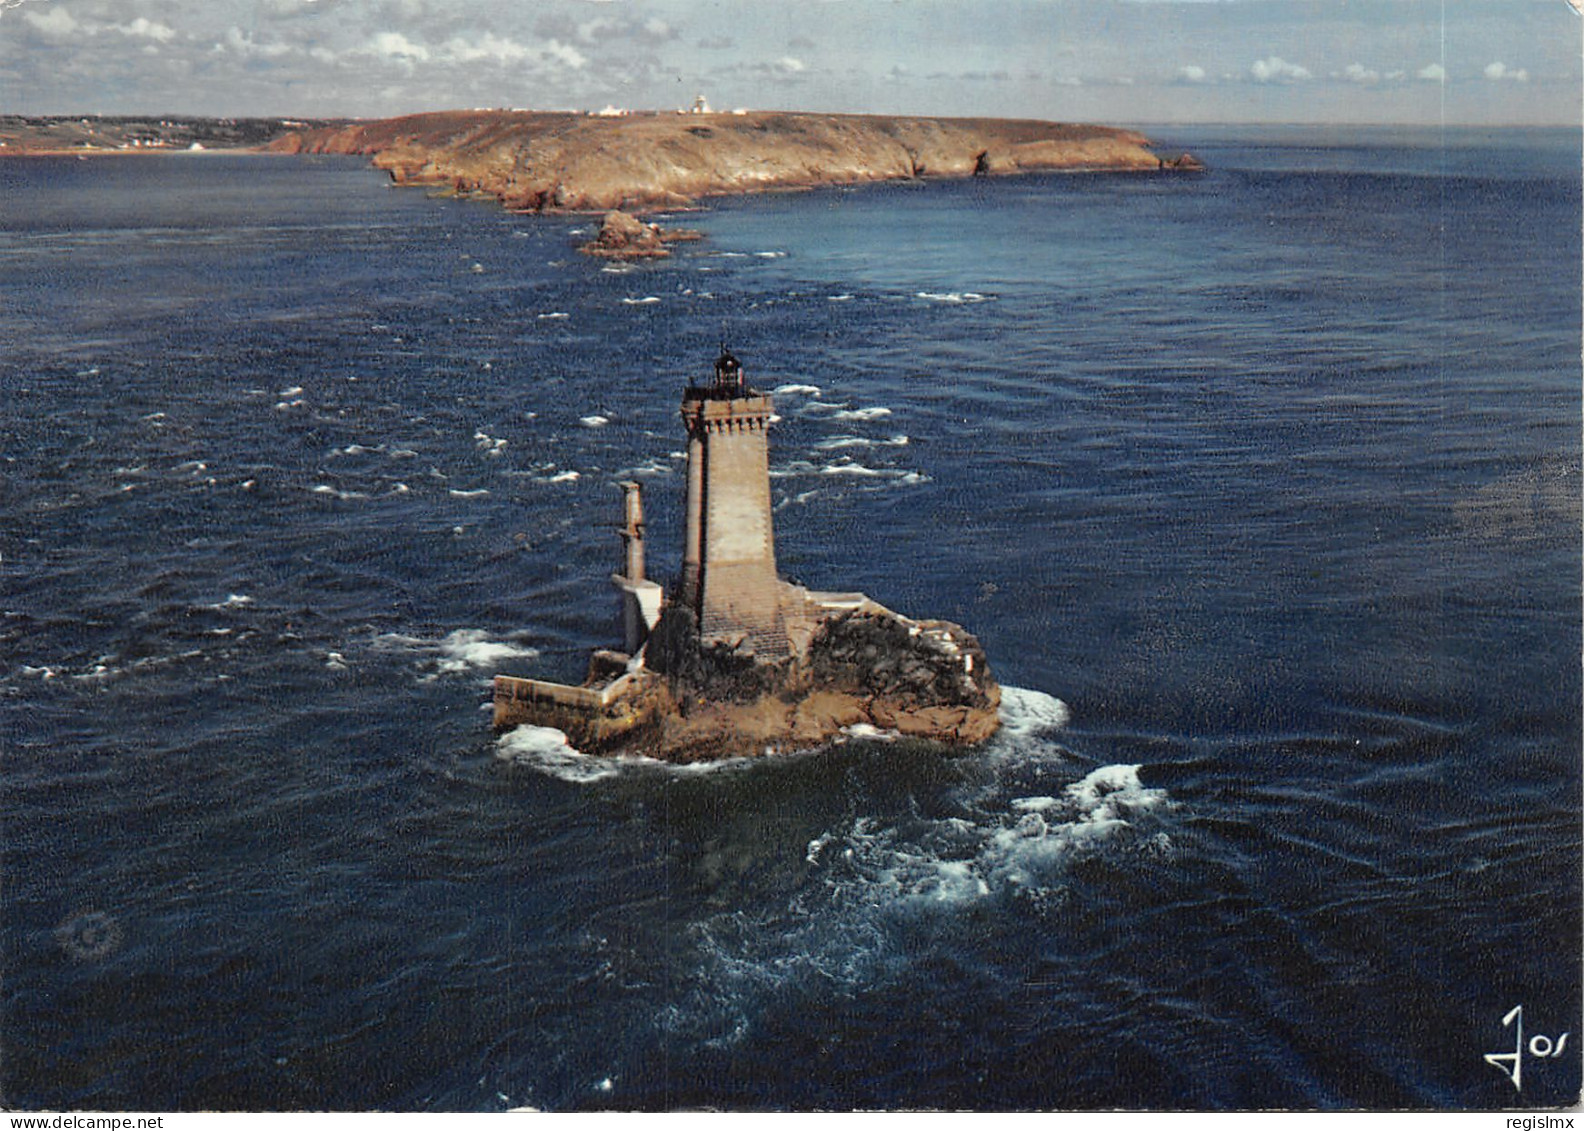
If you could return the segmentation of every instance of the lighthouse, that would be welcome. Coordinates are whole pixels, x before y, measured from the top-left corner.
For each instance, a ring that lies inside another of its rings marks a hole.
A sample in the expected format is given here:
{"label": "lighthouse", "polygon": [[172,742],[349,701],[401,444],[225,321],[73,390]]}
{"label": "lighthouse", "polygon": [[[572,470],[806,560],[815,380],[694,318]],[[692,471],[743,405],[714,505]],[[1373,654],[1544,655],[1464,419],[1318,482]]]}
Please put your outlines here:
{"label": "lighthouse", "polygon": [[999,726],[1000,692],[977,641],[959,625],[898,615],[860,592],[813,591],[777,577],[766,433],[774,418],[771,398],[750,387],[741,362],[723,346],[708,384],[688,384],[680,412],[688,440],[682,576],[667,593],[646,575],[643,498],[637,482],[624,482],[621,571],[612,576],[623,607],[623,650],[596,650],[581,686],[500,673],[494,680],[494,725],[537,727],[534,743],[560,735],[578,751],[631,752],[683,762],[813,747],[861,725],[957,746],[982,742]]}
{"label": "lighthouse", "polygon": [[676,599],[694,613],[702,639],[746,643],[759,658],[772,659],[788,655],[789,647],[774,550],[768,459],[768,429],[774,413],[771,398],[749,387],[741,362],[723,347],[709,385],[690,385],[684,392],[681,413],[688,437],[686,515],[682,575]]}

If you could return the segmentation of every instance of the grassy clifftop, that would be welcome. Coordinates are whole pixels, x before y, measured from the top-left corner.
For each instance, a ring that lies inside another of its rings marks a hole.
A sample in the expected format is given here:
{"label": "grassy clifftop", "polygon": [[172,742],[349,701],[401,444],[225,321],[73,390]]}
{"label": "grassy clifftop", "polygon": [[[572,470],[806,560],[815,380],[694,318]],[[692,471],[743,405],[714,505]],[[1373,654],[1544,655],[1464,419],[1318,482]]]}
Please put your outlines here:
{"label": "grassy clifftop", "polygon": [[762,112],[742,114],[645,114],[608,118],[566,113],[476,111],[435,113],[293,132],[270,146],[277,151],[368,155],[399,183],[432,184],[493,196],[510,208],[539,211],[670,207],[711,195],[928,176],[962,176],[1056,170],[1156,170],[1162,165],[1141,134],[1114,128],[1026,120],[926,118]]}

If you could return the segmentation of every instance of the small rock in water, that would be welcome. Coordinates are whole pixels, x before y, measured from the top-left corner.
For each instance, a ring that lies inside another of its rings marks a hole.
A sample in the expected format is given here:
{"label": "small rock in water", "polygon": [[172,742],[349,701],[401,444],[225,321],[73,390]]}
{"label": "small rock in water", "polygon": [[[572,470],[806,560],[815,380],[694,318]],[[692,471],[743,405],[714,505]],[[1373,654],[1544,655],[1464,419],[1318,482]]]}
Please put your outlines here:
{"label": "small rock in water", "polygon": [[666,243],[700,239],[702,234],[692,230],[680,229],[661,229],[657,224],[648,224],[629,214],[618,210],[612,210],[606,214],[597,237],[579,249],[586,254],[606,258],[664,258],[670,255]]}

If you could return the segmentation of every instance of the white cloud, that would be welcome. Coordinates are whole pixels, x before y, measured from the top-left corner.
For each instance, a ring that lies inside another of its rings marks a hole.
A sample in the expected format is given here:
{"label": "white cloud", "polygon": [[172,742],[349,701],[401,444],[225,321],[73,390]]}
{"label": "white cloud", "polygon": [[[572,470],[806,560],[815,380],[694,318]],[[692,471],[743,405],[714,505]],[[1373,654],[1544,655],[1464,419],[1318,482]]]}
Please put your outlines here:
{"label": "white cloud", "polygon": [[1382,77],[1378,71],[1368,68],[1357,62],[1352,62],[1344,69],[1340,76],[1351,82],[1366,85],[1377,84]]}
{"label": "white cloud", "polygon": [[413,42],[401,33],[385,31],[375,35],[365,49],[367,53],[408,63],[426,61],[430,58],[430,50],[422,44]]}
{"label": "white cloud", "polygon": [[478,40],[470,42],[460,37],[454,37],[445,44],[444,53],[448,60],[464,63],[491,61],[498,63],[514,63],[523,61],[533,56],[531,49],[515,41],[486,32]]}
{"label": "white cloud", "polygon": [[594,43],[598,38],[616,33],[620,26],[615,20],[602,16],[591,20],[585,21],[577,26],[577,38],[585,43]]}
{"label": "white cloud", "polygon": [[22,18],[51,41],[61,42],[76,36],[96,36],[108,32],[114,32],[129,38],[149,39],[159,43],[166,43],[176,38],[177,32],[168,25],[140,16],[125,24],[105,23],[77,19],[65,7],[52,7],[42,10],[30,10],[23,13]]}
{"label": "white cloud", "polygon": [[1181,82],[1194,83],[1201,83],[1206,81],[1208,77],[1205,69],[1200,66],[1191,64],[1179,67],[1176,73],[1176,79]]}
{"label": "white cloud", "polygon": [[576,48],[568,44],[564,44],[557,40],[550,39],[540,53],[546,58],[560,63],[572,69],[581,69],[587,65],[589,59]]}
{"label": "white cloud", "polygon": [[1446,77],[1445,67],[1438,63],[1431,63],[1416,72],[1416,77],[1422,80],[1436,82],[1446,82]]}
{"label": "white cloud", "polygon": [[1486,66],[1483,72],[1486,79],[1493,81],[1500,81],[1504,80],[1520,82],[1528,82],[1529,75],[1526,69],[1508,69],[1504,63],[1495,61]]}
{"label": "white cloud", "polygon": [[[263,0],[263,10],[267,16],[274,18],[290,18],[319,10],[318,0]],[[330,7],[334,0],[328,0],[324,7]]]}
{"label": "white cloud", "polygon": [[171,41],[177,35],[172,28],[165,24],[151,21],[143,17],[138,17],[128,24],[112,26],[114,30],[128,37],[151,39],[162,43]]}
{"label": "white cloud", "polygon": [[279,43],[262,43],[233,25],[213,50],[247,56],[274,58],[285,55],[303,55],[321,64],[336,65],[351,59],[372,58],[398,64],[409,71],[419,64],[442,66],[467,66],[481,64],[512,66],[546,62],[578,70],[588,65],[589,59],[576,48],[551,38],[542,45],[531,45],[487,31],[473,38],[456,35],[439,44],[429,44],[400,32],[388,31],[378,33],[361,45],[340,52],[320,44],[305,48]]}
{"label": "white cloud", "polygon": [[276,58],[293,53],[293,47],[280,43],[261,44],[234,25],[226,31],[224,43],[219,47],[240,55]]}
{"label": "white cloud", "polygon": [[91,29],[80,23],[65,8],[53,7],[43,11],[30,10],[23,13],[23,19],[50,39],[62,40],[70,37],[81,30],[86,34],[91,34]]}
{"label": "white cloud", "polygon": [[1311,79],[1311,74],[1306,68],[1289,62],[1277,55],[1257,61],[1251,65],[1250,72],[1254,80],[1262,83],[1275,82],[1292,82]]}

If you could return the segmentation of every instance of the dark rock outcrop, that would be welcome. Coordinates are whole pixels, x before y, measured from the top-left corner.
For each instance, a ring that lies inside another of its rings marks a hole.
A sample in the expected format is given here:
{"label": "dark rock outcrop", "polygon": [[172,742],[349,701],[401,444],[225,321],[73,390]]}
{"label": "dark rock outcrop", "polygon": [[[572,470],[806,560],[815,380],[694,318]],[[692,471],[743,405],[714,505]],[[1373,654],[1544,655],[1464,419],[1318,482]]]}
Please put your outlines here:
{"label": "dark rock outcrop", "polygon": [[701,239],[701,233],[688,229],[662,229],[656,224],[646,223],[627,213],[613,209],[604,216],[599,234],[594,240],[581,246],[579,250],[586,254],[597,257],[622,259],[637,258],[665,258],[671,254],[666,244]]}
{"label": "dark rock outcrop", "polygon": [[498,727],[526,721],[560,730],[575,749],[591,754],[635,753],[673,762],[693,762],[813,747],[851,734],[903,737],[965,748],[988,739],[999,726],[1000,691],[977,640],[958,625],[943,621],[913,621],[869,602],[864,608],[820,618],[805,653],[777,661],[760,660],[745,648],[700,640],[688,608],[670,605],[646,644],[648,667],[625,677],[627,690],[598,711],[535,706],[521,718],[497,715]]}

